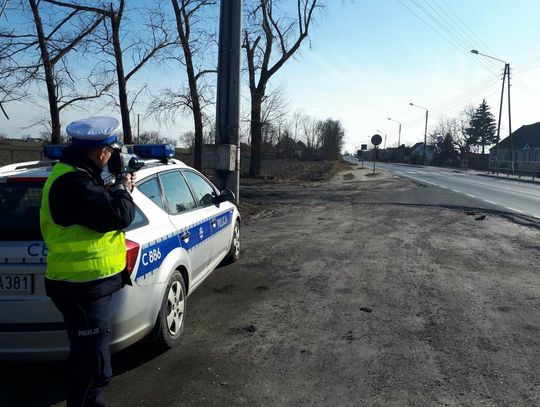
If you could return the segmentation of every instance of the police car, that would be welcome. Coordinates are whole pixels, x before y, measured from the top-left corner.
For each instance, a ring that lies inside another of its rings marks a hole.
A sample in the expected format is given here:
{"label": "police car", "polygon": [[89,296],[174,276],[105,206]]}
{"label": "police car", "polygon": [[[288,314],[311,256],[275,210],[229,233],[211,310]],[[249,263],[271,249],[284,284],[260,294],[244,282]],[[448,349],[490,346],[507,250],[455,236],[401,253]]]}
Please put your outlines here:
{"label": "police car", "polygon": [[[134,222],[125,230],[127,251],[127,266],[133,285],[114,293],[111,306],[112,316],[111,351],[118,351],[144,338],[150,338],[161,346],[172,347],[178,343],[184,325],[187,298],[210,274],[219,264],[236,261],[240,254],[240,214],[233,203],[234,195],[230,190],[219,191],[200,173],[174,158],[174,148],[170,145],[134,146],[134,153],[145,159],[145,166],[137,172],[137,183],[132,195],[137,207]],[[67,356],[69,343],[63,327],[63,318],[45,293],[44,278],[47,249],[42,240],[39,225],[39,210],[43,185],[54,164],[54,160],[0,166],[0,359],[59,359]],[[59,156],[58,148],[52,145],[45,154],[51,159]]]}

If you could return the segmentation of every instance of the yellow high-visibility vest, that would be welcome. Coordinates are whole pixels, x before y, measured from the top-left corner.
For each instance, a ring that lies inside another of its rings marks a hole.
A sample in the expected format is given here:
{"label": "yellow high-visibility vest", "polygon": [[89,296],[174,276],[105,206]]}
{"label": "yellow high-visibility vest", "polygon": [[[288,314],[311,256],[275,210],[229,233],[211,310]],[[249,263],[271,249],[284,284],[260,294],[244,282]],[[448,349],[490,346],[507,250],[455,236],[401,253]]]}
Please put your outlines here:
{"label": "yellow high-visibility vest", "polygon": [[48,250],[47,258],[46,277],[53,280],[76,282],[86,282],[101,279],[119,273],[126,267],[126,250],[124,232],[120,230],[102,233],[77,224],[68,227],[64,227],[55,223],[51,215],[49,203],[49,194],[52,184],[61,176],[67,173],[76,171],[73,166],[63,163],[57,163],[54,167],[44,186],[40,211],[40,225],[42,234]]}

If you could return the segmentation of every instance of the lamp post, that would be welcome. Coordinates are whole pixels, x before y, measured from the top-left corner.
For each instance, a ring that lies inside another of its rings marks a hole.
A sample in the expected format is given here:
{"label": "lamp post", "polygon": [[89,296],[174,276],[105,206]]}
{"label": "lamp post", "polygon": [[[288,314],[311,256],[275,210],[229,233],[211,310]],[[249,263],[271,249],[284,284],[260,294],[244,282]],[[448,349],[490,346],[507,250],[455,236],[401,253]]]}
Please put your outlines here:
{"label": "lamp post", "polygon": [[511,126],[511,117],[510,94],[510,65],[505,61],[482,53],[474,49],[470,52],[476,55],[480,55],[497,61],[501,62],[505,64],[504,68],[500,102],[499,117],[497,128],[497,137],[495,154],[496,170],[498,175],[499,164],[498,166],[498,147],[500,139],[500,127],[502,112],[504,94],[505,80],[508,76],[508,104],[509,126],[510,147],[511,159],[511,165],[512,173],[514,173],[514,161],[513,144],[513,140]]}
{"label": "lamp post", "polygon": [[402,123],[396,120],[394,120],[391,118],[386,118],[390,121],[391,121],[395,122],[399,124],[398,137],[398,150],[400,145],[400,141],[401,129]]}
{"label": "lamp post", "polygon": [[426,114],[425,123],[424,145],[423,146],[423,165],[426,165],[426,152],[427,134],[428,114],[428,109],[424,107],[414,104],[411,102],[410,101],[409,105],[425,110]]}

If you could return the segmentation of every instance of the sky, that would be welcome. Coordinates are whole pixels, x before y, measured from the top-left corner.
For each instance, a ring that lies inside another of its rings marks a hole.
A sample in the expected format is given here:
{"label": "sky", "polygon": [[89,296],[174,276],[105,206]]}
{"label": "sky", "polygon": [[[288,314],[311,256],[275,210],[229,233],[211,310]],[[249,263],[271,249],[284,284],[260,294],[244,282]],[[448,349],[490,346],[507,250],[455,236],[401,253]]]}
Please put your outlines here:
{"label": "sky", "polygon": [[[511,129],[540,121],[540,0],[384,0],[328,0],[326,9],[320,14],[311,29],[311,41],[303,44],[301,51],[271,79],[271,86],[283,86],[290,101],[290,113],[299,110],[318,119],[332,118],[342,122],[346,133],[344,150],[351,152],[368,143],[374,133],[386,134],[386,147],[397,147],[399,123],[387,120],[391,118],[402,123],[401,143],[411,145],[424,139],[425,109],[409,106],[410,102],[429,110],[428,129],[432,128],[441,117],[454,117],[468,104],[477,106],[485,97],[494,115],[498,116],[504,63],[470,53],[472,48],[509,63],[511,70]],[[28,122],[29,112],[38,111],[34,105],[9,105],[10,121],[0,118],[0,132],[18,136],[36,133],[36,129],[22,129]],[[145,117],[140,130],[154,130],[174,134],[190,130],[190,120],[179,118],[176,124],[161,125]],[[148,70],[144,72],[155,84],[162,76],[170,79],[172,72],[166,69]],[[507,135],[509,130],[507,99],[506,92],[501,125],[501,137]],[[63,121],[69,121],[81,112],[67,113]],[[250,100],[243,97],[242,102],[245,109]],[[244,94],[247,85],[244,77]]]}

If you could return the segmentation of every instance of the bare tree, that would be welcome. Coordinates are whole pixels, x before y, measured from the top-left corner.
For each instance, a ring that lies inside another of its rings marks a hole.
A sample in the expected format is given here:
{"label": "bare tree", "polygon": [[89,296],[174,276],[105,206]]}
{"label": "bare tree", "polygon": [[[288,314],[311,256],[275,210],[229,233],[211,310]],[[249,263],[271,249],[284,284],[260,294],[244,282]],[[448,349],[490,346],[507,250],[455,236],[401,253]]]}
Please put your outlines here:
{"label": "bare tree", "polygon": [[177,142],[176,140],[162,136],[158,131],[145,131],[135,138],[135,143],[148,144],[162,144],[166,143],[176,146]]}
{"label": "bare tree", "polygon": [[291,130],[291,132],[290,136],[293,140],[297,141],[301,140],[302,134],[302,122],[304,118],[305,114],[302,110],[298,109],[298,110],[294,111],[289,121],[289,126]]}
{"label": "bare tree", "polygon": [[285,123],[287,118],[289,105],[290,105],[290,99],[286,94],[284,86],[281,85],[267,92],[262,101],[261,108],[261,125],[263,129],[266,127],[273,126],[281,129],[281,128],[285,127]]}
{"label": "bare tree", "polygon": [[259,176],[261,169],[262,147],[262,131],[261,108],[266,92],[267,85],[270,79],[299,49],[303,41],[308,38],[310,26],[317,8],[321,7],[322,0],[296,0],[296,17],[290,17],[281,12],[278,0],[253,0],[249,3],[253,7],[245,13],[246,19],[244,24],[243,47],[246,51],[251,101],[251,147],[250,176]]}
{"label": "bare tree", "polygon": [[305,142],[307,147],[308,151],[313,157],[317,155],[321,145],[320,129],[318,125],[318,122],[315,118],[308,115],[303,115],[301,122],[302,130],[302,134],[301,141]]}
{"label": "bare tree", "polygon": [[177,30],[184,57],[183,61],[185,66],[188,81],[189,91],[189,106],[193,114],[194,126],[194,167],[200,171],[202,167],[203,122],[198,80],[205,74],[211,72],[217,72],[216,69],[200,69],[195,73],[194,56],[201,51],[199,42],[202,32],[194,39],[191,37],[193,28],[197,21],[199,13],[206,7],[215,5],[217,1],[203,0],[171,0],[175,14]]}
{"label": "bare tree", "polygon": [[147,114],[160,117],[173,122],[178,111],[188,111],[192,115],[194,127],[194,168],[202,170],[202,150],[204,129],[207,119],[204,114],[205,108],[213,103],[213,96],[212,86],[205,80],[205,75],[218,72],[215,66],[216,62],[212,55],[212,48],[215,48],[215,40],[205,22],[209,10],[218,2],[214,0],[170,0],[173,7],[175,19],[175,26],[178,36],[181,52],[181,56],[174,58],[184,67],[187,78],[187,87],[179,91],[168,89],[163,90],[160,95],[150,102]]}
{"label": "bare tree", "polygon": [[[112,3],[106,5],[102,2],[101,7],[92,7],[79,4],[53,0],[45,0],[46,2],[70,9],[76,12],[85,11],[92,12],[108,20],[111,27],[104,25],[106,33],[105,43],[101,50],[113,57],[117,79],[119,105],[121,113],[124,139],[125,143],[132,143],[133,139],[130,121],[130,105],[128,101],[127,83],[142,67],[156,56],[160,51],[174,43],[169,38],[168,32],[165,27],[164,18],[158,13],[153,13],[148,16],[146,27],[142,32],[140,27],[137,31],[139,35],[134,39],[132,44],[123,47],[122,41],[126,40],[121,34],[121,25],[124,18],[125,6],[125,0],[120,0],[115,8]],[[134,60],[132,69],[126,73],[124,66],[124,49],[130,49]]]}
{"label": "bare tree", "polygon": [[[50,9],[46,9],[47,15],[52,22],[47,25],[43,23],[39,5],[36,0],[18,1],[15,7],[23,12],[30,11],[33,29],[26,32],[4,31],[0,32],[0,55],[3,62],[0,66],[0,78],[5,79],[0,86],[0,97],[3,102],[21,100],[27,96],[28,88],[33,81],[44,81],[46,85],[50,119],[51,139],[54,143],[60,142],[60,111],[64,108],[77,102],[99,97],[109,85],[94,84],[92,94],[86,94],[79,89],[74,92],[64,92],[68,88],[75,89],[76,80],[72,76],[67,59],[67,54],[74,50],[83,43],[101,22],[102,18],[89,19],[87,15],[75,11],[64,15],[56,13],[53,17]],[[30,10],[25,7],[29,4]],[[45,33],[48,26],[49,32]],[[35,53],[36,48],[40,53]]]}
{"label": "bare tree", "polygon": [[475,137],[470,130],[470,121],[475,112],[475,108],[472,106],[466,106],[456,117],[440,117],[438,123],[430,134],[430,137],[433,144],[437,143],[440,144],[446,139],[451,139],[453,146],[458,150],[460,158],[464,158],[467,152],[469,152],[474,145],[475,141]]}
{"label": "bare tree", "polygon": [[342,123],[338,120],[334,120],[329,118],[324,121],[320,121],[318,124],[320,140],[320,153],[322,158],[328,160],[338,160],[344,143],[345,132]]}

